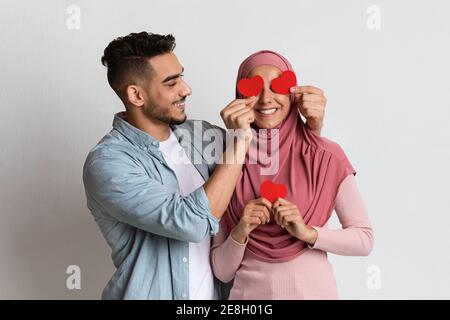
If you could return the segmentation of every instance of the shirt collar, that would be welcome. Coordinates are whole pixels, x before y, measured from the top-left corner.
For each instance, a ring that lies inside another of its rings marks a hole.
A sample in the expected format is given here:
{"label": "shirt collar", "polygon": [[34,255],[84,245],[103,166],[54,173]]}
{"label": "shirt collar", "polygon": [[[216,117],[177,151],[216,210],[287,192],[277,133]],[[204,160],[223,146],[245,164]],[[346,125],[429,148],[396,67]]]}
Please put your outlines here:
{"label": "shirt collar", "polygon": [[[152,136],[130,124],[126,119],[126,111],[115,113],[112,126],[134,144],[141,148],[145,150],[154,149],[159,149],[160,142]],[[177,125],[170,125],[170,128],[173,133],[178,141],[181,142],[184,138],[183,132],[179,132]]]}
{"label": "shirt collar", "polygon": [[131,142],[141,148],[145,150],[154,149],[159,149],[159,141],[152,136],[145,132],[139,129],[127,122],[126,117],[126,112],[119,112],[114,115],[113,124],[112,123],[113,128],[120,132],[123,135]]}

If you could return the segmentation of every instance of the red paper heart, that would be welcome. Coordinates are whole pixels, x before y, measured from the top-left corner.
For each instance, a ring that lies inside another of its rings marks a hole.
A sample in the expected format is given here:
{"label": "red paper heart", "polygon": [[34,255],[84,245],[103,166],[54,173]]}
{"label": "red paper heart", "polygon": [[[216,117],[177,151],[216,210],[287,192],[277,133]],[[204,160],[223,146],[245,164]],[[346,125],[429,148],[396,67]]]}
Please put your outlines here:
{"label": "red paper heart", "polygon": [[244,96],[246,97],[257,96],[262,90],[264,85],[264,81],[262,77],[257,75],[253,77],[248,79],[248,78],[241,79],[238,83],[237,86],[238,91]]}
{"label": "red paper heart", "polygon": [[261,196],[265,198],[271,202],[272,203],[274,203],[277,198],[283,198],[288,195],[288,190],[286,185],[282,184],[277,184],[271,182],[271,181],[265,180],[267,181],[262,182],[260,186],[260,192]]}
{"label": "red paper heart", "polygon": [[294,72],[289,70],[287,70],[282,73],[279,77],[272,80],[271,85],[272,90],[277,93],[282,94],[289,94],[290,91],[289,91],[291,87],[296,86],[297,82],[296,76]]}

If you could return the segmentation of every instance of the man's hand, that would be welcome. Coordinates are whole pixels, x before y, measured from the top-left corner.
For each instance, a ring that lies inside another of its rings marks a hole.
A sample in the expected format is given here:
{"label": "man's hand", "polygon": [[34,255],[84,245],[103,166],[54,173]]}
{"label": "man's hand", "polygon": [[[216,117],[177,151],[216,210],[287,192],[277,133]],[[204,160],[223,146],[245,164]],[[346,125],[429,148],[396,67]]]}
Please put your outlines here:
{"label": "man's hand", "polygon": [[228,129],[249,129],[251,124],[255,119],[254,108],[253,110],[252,104],[258,97],[251,97],[247,99],[238,99],[234,100],[223,109],[221,110],[220,114],[225,124]]}
{"label": "man's hand", "polygon": [[326,104],[327,101],[323,91],[319,88],[312,86],[296,86],[290,88],[291,92],[295,94],[295,102],[297,107],[300,112],[306,119],[306,123],[308,126],[315,134],[320,135],[321,129],[323,125],[323,122]]}
{"label": "man's hand", "polygon": [[233,194],[236,183],[242,169],[242,165],[245,161],[246,154],[252,139],[252,134],[250,125],[255,119],[254,111],[251,105],[257,97],[254,97],[246,99],[238,99],[233,101],[220,112],[225,124],[228,129],[238,131],[231,134],[233,138],[232,143],[228,143],[226,149],[222,155],[221,159],[209,179],[205,182],[204,186],[205,192],[208,197],[211,213],[219,220],[224,213]]}

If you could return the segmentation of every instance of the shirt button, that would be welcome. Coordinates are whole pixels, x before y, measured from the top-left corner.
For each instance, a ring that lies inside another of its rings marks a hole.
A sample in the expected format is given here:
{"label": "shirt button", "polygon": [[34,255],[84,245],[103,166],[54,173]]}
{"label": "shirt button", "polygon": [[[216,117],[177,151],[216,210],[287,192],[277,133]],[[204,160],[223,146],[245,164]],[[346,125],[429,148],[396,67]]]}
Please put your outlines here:
{"label": "shirt button", "polygon": [[182,298],[186,298],[187,296],[184,292],[182,295]]}
{"label": "shirt button", "polygon": [[187,262],[187,258],[185,257],[183,257],[182,260],[185,264]]}
{"label": "shirt button", "polygon": [[152,144],[153,146],[157,146],[157,142],[155,141],[153,141]]}
{"label": "shirt button", "polygon": [[160,163],[163,164],[164,164],[164,161],[160,160]]}

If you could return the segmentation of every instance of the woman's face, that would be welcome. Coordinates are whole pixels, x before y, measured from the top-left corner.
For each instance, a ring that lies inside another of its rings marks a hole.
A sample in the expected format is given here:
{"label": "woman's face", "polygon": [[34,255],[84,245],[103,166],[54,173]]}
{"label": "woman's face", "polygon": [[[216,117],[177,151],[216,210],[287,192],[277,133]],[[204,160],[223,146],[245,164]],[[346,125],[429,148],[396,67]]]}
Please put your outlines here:
{"label": "woman's face", "polygon": [[255,111],[255,120],[254,124],[259,128],[271,129],[277,127],[288,115],[290,108],[290,95],[286,94],[278,94],[272,91],[270,85],[272,80],[280,76],[282,71],[276,67],[271,65],[260,65],[251,70],[247,77],[250,78],[257,75],[261,76],[264,81],[264,87],[258,98],[254,103],[253,107]]}

